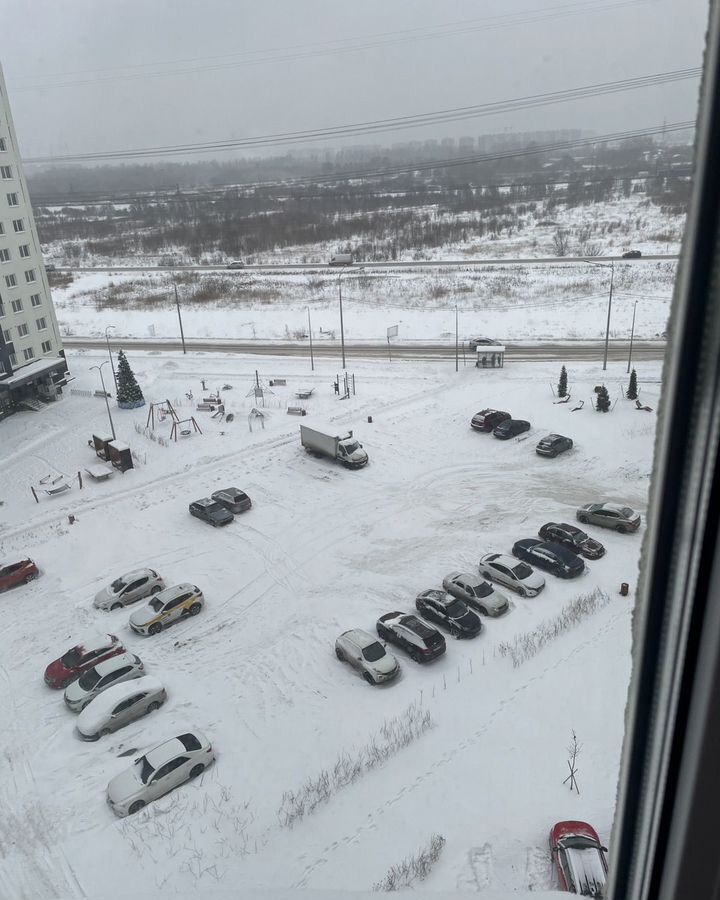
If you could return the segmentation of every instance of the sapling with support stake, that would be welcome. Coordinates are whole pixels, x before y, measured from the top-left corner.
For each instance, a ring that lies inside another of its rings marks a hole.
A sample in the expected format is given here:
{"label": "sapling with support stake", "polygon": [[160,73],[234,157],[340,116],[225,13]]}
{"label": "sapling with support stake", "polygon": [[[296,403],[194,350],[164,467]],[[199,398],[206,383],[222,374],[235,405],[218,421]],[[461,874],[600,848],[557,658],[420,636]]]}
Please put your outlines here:
{"label": "sapling with support stake", "polygon": [[569,756],[567,763],[569,771],[569,775],[564,779],[563,784],[569,783],[570,791],[575,790],[579,794],[579,789],[576,778],[577,770],[577,757],[581,754],[582,746],[578,742],[576,733],[572,729],[572,742],[567,748],[567,752]]}

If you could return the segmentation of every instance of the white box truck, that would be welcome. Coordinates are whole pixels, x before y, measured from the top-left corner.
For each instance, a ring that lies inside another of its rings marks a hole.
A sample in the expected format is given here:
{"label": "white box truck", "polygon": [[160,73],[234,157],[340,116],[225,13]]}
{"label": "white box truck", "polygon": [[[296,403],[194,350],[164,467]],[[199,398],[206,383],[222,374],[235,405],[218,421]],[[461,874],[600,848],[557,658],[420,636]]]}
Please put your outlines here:
{"label": "white box truck", "polygon": [[349,468],[359,468],[365,466],[368,462],[368,454],[354,437],[352,431],[339,432],[326,428],[321,430],[304,425],[300,425],[301,442],[306,451],[315,455],[322,455],[339,461]]}

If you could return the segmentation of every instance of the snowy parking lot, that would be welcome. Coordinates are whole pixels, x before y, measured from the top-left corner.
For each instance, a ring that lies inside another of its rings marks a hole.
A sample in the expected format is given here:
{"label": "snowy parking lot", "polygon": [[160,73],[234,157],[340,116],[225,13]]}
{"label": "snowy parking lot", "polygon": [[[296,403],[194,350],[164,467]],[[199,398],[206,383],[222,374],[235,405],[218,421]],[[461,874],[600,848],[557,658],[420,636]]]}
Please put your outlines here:
{"label": "snowy parking lot", "polygon": [[[424,886],[429,890],[548,890],[555,886],[547,844],[548,829],[562,818],[592,822],[605,842],[610,841],[630,667],[630,625],[652,463],[655,417],[621,396],[626,366],[576,363],[569,367],[570,404],[554,404],[560,363],[518,363],[498,371],[454,370],[453,362],[353,362],[356,393],[340,401],[332,386],[340,366],[325,359],[312,371],[305,360],[213,354],[135,353],[129,358],[148,401],[171,400],[182,420],[194,415],[202,431],[170,441],[170,419],[145,428],[149,409],[111,410],[118,439],[132,446],[137,467],[101,483],[75,477],[97,459],[86,442],[109,431],[105,403],[94,395],[99,354],[77,351],[68,359],[74,379],[60,403],[1,422],[0,559],[9,562],[29,554],[41,569],[40,579],[2,595],[0,722],[4,733],[0,870],[3,897],[29,898],[113,896],[111,888],[172,892],[235,886],[370,890],[395,865],[438,833],[447,842]],[[607,498],[631,506],[644,515],[640,534],[623,535],[587,526],[608,551],[574,582],[546,576],[547,587],[536,599],[510,594],[510,610],[471,641],[447,640],[447,654],[423,667],[398,650],[400,679],[373,689],[333,654],[336,635],[353,626],[374,631],[377,617],[392,610],[413,611],[415,597],[453,571],[476,572],[479,558],[492,550],[506,553],[548,521],[573,523],[578,505]],[[96,743],[82,743],[73,733],[75,717],[41,678],[46,666],[89,630],[115,634],[168,689],[164,707]],[[117,820],[105,802],[105,785],[143,749],[190,728],[199,728],[212,740],[218,760],[204,775],[128,819]],[[128,629],[129,608],[106,613],[92,607],[95,593],[124,571],[151,565],[170,584],[187,581],[201,588],[207,604],[201,614],[147,639]],[[363,764],[347,784],[338,782],[289,826],[282,810],[307,782],[356,762],[409,707],[429,714],[429,726],[378,764]],[[560,613],[574,598],[599,591],[608,596],[595,611],[516,668],[500,648]],[[351,427],[371,458],[368,467],[353,472],[302,451],[299,423]],[[246,490],[254,507],[220,530],[189,516],[188,503],[229,485]],[[470,430],[470,417],[484,406],[504,409],[532,424],[530,433],[506,442]],[[535,456],[534,444],[551,431],[573,437],[574,449],[553,460]],[[657,409],[661,363],[646,362],[638,373],[643,404]],[[50,473],[64,474],[73,487],[59,496],[34,498],[29,488]],[[193,408],[201,396],[229,384],[223,396],[230,423]],[[572,731],[580,740],[579,796],[563,784]],[[606,415],[592,411],[593,387],[605,382],[615,407]],[[247,418],[253,406],[265,412],[264,424]],[[308,415],[287,415],[286,407],[300,403]],[[301,388],[316,388],[309,400],[294,399]],[[256,373],[264,397],[253,396]]]}

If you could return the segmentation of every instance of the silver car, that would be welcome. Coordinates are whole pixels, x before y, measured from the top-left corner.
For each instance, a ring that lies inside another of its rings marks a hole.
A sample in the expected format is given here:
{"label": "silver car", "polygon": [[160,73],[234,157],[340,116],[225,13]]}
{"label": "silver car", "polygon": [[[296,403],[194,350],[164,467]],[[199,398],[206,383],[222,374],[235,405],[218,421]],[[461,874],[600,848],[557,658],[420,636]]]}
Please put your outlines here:
{"label": "silver car", "polygon": [[212,493],[211,498],[219,503],[234,514],[238,514],[248,510],[252,507],[252,502],[248,495],[243,491],[235,487],[222,489]]}
{"label": "silver car", "polygon": [[158,709],[166,700],[166,691],[160,681],[152,676],[144,676],[139,678],[112,686],[93,699],[79,715],[76,725],[77,734],[85,741],[94,741],[121,728],[142,716]]}
{"label": "silver car", "polygon": [[165,586],[164,580],[153,569],[143,568],[128,573],[116,579],[108,586],[104,588],[95,595],[94,606],[99,609],[114,610],[133,603],[150,595],[160,592]]}
{"label": "silver car", "polygon": [[584,524],[591,524],[602,527],[613,529],[622,534],[637,531],[641,523],[641,517],[636,511],[629,507],[606,502],[587,504],[578,508],[576,512],[577,519]]}
{"label": "silver car", "polygon": [[129,625],[136,633],[144,635],[153,635],[158,633],[164,628],[185,617],[197,615],[202,609],[204,605],[204,596],[201,590],[195,585],[183,583],[166,589],[151,599],[147,605],[134,611],[129,618]]}
{"label": "silver car", "polygon": [[181,734],[154,747],[136,759],[131,767],[118,775],[109,782],[107,789],[107,803],[118,816],[125,816],[136,813],[150,802],[162,796],[187,781],[198,777],[215,759],[213,747],[205,735],[200,730]]}
{"label": "silver car", "polygon": [[341,661],[345,661],[360,671],[364,679],[369,683],[374,685],[388,681],[394,678],[399,674],[400,668],[398,661],[393,654],[388,652],[382,642],[370,633],[360,629],[354,629],[341,634],[336,641],[335,650],[337,658]]}
{"label": "silver car", "polygon": [[510,588],[522,596],[533,597],[540,593],[545,587],[545,581],[544,577],[535,572],[527,563],[519,561],[509,555],[493,553],[487,554],[481,558],[478,568],[481,576]]}
{"label": "silver car", "polygon": [[136,655],[129,653],[124,653],[102,662],[85,672],[79,679],[68,686],[65,691],[64,698],[66,704],[73,712],[79,712],[101,693],[112,686],[122,682],[140,678],[144,673],[144,665]]}
{"label": "silver car", "polygon": [[474,574],[454,572],[443,578],[443,587],[446,592],[462,600],[477,611],[490,616],[500,616],[509,609],[509,602],[507,597],[482,578]]}

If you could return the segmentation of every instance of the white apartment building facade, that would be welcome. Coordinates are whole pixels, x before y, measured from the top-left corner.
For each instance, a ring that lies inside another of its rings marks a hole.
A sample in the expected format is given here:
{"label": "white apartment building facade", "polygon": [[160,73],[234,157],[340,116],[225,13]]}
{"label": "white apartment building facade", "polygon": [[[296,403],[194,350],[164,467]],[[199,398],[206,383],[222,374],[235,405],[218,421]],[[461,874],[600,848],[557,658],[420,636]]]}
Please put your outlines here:
{"label": "white apartment building facade", "polygon": [[3,74],[0,66],[0,419],[26,403],[47,402],[58,399],[66,382],[67,367],[23,170]]}

